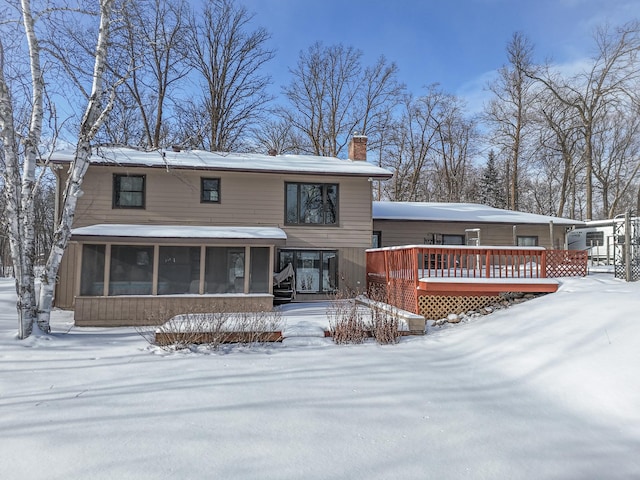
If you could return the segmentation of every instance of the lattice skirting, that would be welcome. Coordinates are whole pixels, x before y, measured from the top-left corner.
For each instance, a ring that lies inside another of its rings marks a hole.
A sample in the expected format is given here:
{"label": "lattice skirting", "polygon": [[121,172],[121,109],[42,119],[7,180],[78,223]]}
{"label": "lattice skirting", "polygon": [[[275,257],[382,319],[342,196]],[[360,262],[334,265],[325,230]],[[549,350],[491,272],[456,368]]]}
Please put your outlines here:
{"label": "lattice skirting", "polygon": [[453,296],[431,295],[425,295],[419,297],[418,301],[421,315],[424,315],[426,319],[433,320],[443,319],[452,313],[458,314],[485,307],[500,301],[501,296]]}

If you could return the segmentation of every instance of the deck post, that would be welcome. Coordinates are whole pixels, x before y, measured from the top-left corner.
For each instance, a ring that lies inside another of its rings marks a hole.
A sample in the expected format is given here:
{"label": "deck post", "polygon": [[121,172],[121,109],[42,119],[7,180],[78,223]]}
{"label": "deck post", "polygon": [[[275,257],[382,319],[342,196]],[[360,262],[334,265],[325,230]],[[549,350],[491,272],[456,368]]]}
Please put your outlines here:
{"label": "deck post", "polygon": [[490,278],[491,277],[490,272],[491,274],[491,252],[493,251],[488,249],[486,253],[485,266],[485,274],[486,278]]}
{"label": "deck post", "polygon": [[541,279],[542,278],[546,278],[547,276],[547,251],[546,249],[541,252],[541,271],[539,274]]}
{"label": "deck post", "polygon": [[389,262],[388,264],[388,250],[384,250],[384,262],[385,274],[386,290],[386,294],[388,298],[390,294],[389,290],[390,288]]}
{"label": "deck post", "polygon": [[418,288],[419,284],[419,264],[418,260],[419,256],[419,248],[412,248],[413,253],[412,258],[413,258],[414,280],[414,289],[413,293],[414,301],[414,313],[419,314]]}

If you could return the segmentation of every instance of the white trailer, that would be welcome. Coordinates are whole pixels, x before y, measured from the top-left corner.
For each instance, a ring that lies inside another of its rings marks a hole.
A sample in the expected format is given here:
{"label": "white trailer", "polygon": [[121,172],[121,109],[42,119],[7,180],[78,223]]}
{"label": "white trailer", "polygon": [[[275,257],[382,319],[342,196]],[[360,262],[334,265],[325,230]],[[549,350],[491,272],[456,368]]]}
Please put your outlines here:
{"label": "white trailer", "polygon": [[568,249],[575,250],[587,250],[591,261],[599,263],[612,264],[615,252],[615,246],[624,244],[624,215],[612,219],[593,221],[587,221],[585,227],[576,228],[568,232],[567,239],[567,243]]}

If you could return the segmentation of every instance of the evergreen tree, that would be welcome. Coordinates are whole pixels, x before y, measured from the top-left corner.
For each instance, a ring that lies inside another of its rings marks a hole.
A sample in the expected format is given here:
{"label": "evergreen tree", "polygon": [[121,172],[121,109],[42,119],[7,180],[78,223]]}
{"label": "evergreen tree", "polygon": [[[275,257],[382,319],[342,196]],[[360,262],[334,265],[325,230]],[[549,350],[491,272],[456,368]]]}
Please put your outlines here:
{"label": "evergreen tree", "polygon": [[487,163],[483,171],[480,183],[480,199],[483,204],[497,208],[506,208],[506,197],[502,188],[504,184],[503,176],[498,170],[496,163],[495,154],[492,149],[489,153]]}

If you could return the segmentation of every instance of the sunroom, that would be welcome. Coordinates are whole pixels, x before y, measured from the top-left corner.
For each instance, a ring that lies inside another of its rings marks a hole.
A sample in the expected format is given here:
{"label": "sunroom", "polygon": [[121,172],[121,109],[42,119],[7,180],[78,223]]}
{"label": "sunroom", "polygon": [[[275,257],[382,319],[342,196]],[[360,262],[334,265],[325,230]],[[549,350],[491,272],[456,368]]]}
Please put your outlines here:
{"label": "sunroom", "polygon": [[75,325],[138,325],[162,323],[178,313],[196,313],[225,310],[266,311],[272,308],[272,276],[276,247],[284,245],[287,236],[282,229],[270,227],[223,227],[203,226],[103,224],[73,229],[71,240],[76,247],[74,298]]}

